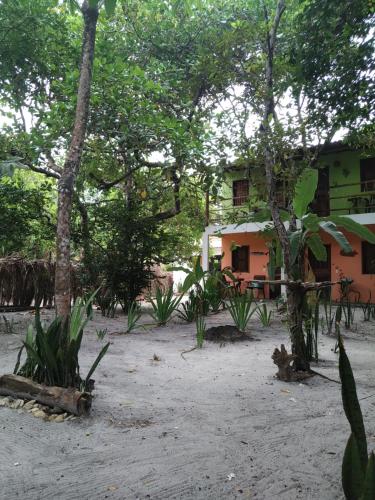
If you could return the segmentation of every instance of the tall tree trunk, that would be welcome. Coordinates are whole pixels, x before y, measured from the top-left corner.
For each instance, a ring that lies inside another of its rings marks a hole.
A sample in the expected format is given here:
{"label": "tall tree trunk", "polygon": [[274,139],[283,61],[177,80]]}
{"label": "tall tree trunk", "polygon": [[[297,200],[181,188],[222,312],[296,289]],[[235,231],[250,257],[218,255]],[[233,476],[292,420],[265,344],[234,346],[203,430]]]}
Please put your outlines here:
{"label": "tall tree trunk", "polygon": [[87,1],[85,0],[82,7],[82,11],[84,22],[84,27],[82,45],[82,51],[76,110],[73,130],[70,145],[66,157],[61,177],[58,184],[58,203],[56,249],[55,294],[55,303],[57,315],[67,318],[70,312],[71,294],[70,249],[70,222],[74,185],[76,176],[80,166],[88,120],[90,93],[98,13],[98,7],[90,8]]}

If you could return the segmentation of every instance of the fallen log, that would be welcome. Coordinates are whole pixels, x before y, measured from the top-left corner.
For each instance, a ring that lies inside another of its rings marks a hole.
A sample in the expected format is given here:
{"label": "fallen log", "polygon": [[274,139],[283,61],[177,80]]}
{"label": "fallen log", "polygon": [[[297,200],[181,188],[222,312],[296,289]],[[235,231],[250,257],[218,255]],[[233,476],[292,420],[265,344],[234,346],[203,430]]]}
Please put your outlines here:
{"label": "fallen log", "polygon": [[85,392],[81,392],[74,388],[65,388],[54,386],[48,386],[37,383],[30,379],[21,376],[10,374],[6,374],[0,377],[0,395],[5,396],[10,396],[14,398],[29,400],[35,400],[39,403],[51,407],[58,407],[68,412],[79,416],[88,414],[91,407],[92,397],[90,393]]}

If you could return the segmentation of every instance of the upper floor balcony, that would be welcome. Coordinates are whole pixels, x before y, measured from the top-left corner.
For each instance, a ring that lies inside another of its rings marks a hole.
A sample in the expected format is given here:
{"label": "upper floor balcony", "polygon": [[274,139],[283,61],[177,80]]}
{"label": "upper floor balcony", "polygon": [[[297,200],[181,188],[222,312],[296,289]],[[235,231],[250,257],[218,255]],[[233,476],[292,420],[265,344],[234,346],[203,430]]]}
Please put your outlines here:
{"label": "upper floor balcony", "polygon": [[[331,185],[326,189],[318,189],[314,200],[310,206],[311,211],[320,216],[327,216],[331,214],[340,215],[374,214],[375,221],[375,179],[364,181]],[[214,204],[210,202],[206,209],[207,219],[207,225],[212,224],[232,224],[244,222],[247,218],[256,208],[256,202],[252,207],[251,197],[249,193],[243,188],[240,194],[229,198],[222,197],[219,203]],[[277,195],[279,207],[284,208],[288,207],[288,202],[286,194],[282,191],[278,191]]]}

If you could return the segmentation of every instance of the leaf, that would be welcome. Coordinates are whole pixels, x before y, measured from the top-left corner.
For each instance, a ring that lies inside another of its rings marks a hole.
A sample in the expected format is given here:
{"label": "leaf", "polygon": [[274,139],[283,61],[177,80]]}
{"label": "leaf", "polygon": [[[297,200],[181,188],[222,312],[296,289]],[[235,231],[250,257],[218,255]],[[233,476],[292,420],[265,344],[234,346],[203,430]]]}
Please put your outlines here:
{"label": "leaf", "polygon": [[299,177],[296,184],[293,202],[293,206],[295,214],[298,218],[302,218],[306,213],[309,204],[313,201],[317,187],[318,179],[318,170],[309,168],[306,168]]}
{"label": "leaf", "polygon": [[289,234],[290,247],[291,253],[291,265],[292,265],[296,262],[300,249],[300,245],[302,237],[302,232],[301,230],[297,230],[292,233]]}
{"label": "leaf", "polygon": [[332,236],[337,242],[343,251],[344,253],[348,254],[352,253],[352,248],[349,242],[342,232],[338,230],[336,224],[330,221],[324,221],[319,221],[319,226],[326,232]]}
{"label": "leaf", "polygon": [[116,0],[105,0],[104,5],[107,16],[111,16],[114,14],[116,6]]}
{"label": "leaf", "polygon": [[316,214],[312,213],[309,213],[302,217],[302,222],[303,226],[307,228],[310,232],[315,232],[319,231],[319,223],[320,219],[319,218]]}
{"label": "leaf", "polygon": [[107,351],[110,345],[110,342],[108,342],[102,349],[96,359],[88,373],[85,382],[85,388],[88,386],[90,378],[96,369],[102,358],[103,358]]}
{"label": "leaf", "polygon": [[349,500],[359,500],[361,491],[362,491],[364,479],[364,475],[361,464],[358,447],[354,434],[351,434],[346,446],[342,464],[342,484],[346,499]]}
{"label": "leaf", "polygon": [[326,218],[335,223],[337,226],[342,227],[348,231],[356,235],[360,238],[369,242],[375,245],[375,234],[367,227],[359,223],[348,217],[336,215],[336,216],[332,215]]}
{"label": "leaf", "polygon": [[372,452],[368,461],[366,472],[361,500],[373,500],[375,497],[375,457],[374,452]]}
{"label": "leaf", "polygon": [[327,253],[326,248],[323,243],[320,237],[317,233],[312,233],[314,234],[309,235],[306,240],[306,243],[308,247],[312,252],[315,258],[319,261],[326,261],[327,259]]}
{"label": "leaf", "polygon": [[362,414],[356,391],[356,385],[350,363],[345,350],[341,336],[339,336],[339,372],[342,385],[341,390],[344,409],[347,418],[350,424],[351,430],[356,439],[362,471],[364,473],[366,469],[368,459],[367,450],[367,443]]}

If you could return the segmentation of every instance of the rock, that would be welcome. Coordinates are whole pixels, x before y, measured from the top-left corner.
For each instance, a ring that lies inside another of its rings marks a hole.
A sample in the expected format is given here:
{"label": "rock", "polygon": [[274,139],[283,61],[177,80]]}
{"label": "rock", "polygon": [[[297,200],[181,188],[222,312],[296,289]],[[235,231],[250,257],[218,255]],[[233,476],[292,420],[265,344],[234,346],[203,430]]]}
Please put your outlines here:
{"label": "rock", "polygon": [[27,402],[26,402],[23,407],[24,409],[28,410],[32,408],[33,408],[33,407],[36,402],[35,400],[31,400]]}
{"label": "rock", "polygon": [[18,400],[13,401],[10,407],[14,409],[18,409],[23,407],[25,402],[21,399],[16,399]]}
{"label": "rock", "polygon": [[5,397],[0,399],[0,406],[5,406],[9,407],[13,400],[12,401],[9,397]]}
{"label": "rock", "polygon": [[35,406],[29,411],[34,414],[35,413],[39,411],[40,411],[39,407]]}
{"label": "rock", "polygon": [[55,416],[54,421],[54,422],[59,423],[64,421],[64,415],[60,415],[62,414]]}
{"label": "rock", "polygon": [[43,419],[47,417],[46,413],[45,412],[41,410],[37,410],[36,412],[33,412],[33,416],[39,418],[43,418]]}

